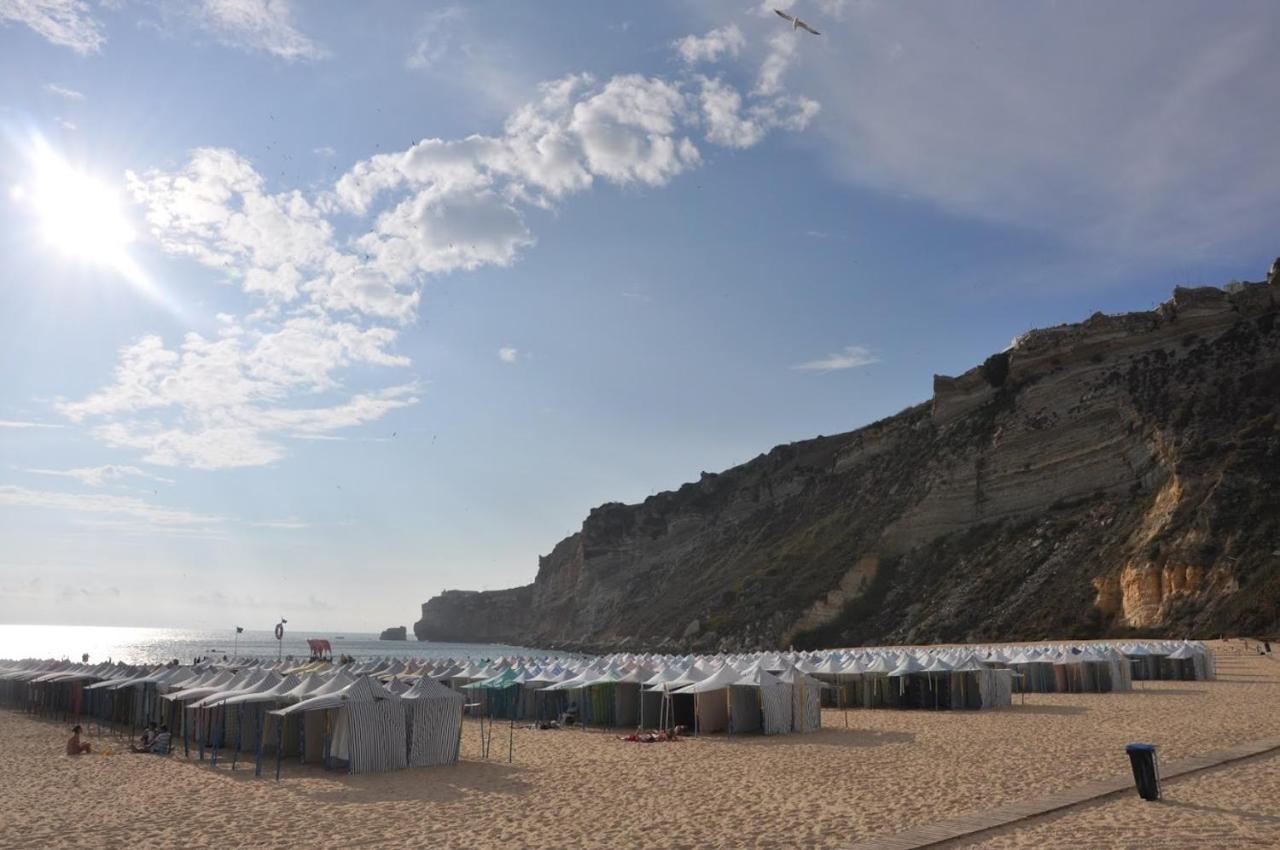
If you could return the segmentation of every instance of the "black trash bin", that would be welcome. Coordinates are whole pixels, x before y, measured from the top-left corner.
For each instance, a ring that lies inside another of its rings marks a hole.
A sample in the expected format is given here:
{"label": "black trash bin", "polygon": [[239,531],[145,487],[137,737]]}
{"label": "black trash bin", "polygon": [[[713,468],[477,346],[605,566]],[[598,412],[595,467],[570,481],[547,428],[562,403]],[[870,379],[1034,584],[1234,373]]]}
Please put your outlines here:
{"label": "black trash bin", "polygon": [[1130,743],[1125,748],[1130,760],[1138,793],[1142,799],[1149,801],[1155,801],[1161,798],[1158,760],[1155,745],[1138,743]]}

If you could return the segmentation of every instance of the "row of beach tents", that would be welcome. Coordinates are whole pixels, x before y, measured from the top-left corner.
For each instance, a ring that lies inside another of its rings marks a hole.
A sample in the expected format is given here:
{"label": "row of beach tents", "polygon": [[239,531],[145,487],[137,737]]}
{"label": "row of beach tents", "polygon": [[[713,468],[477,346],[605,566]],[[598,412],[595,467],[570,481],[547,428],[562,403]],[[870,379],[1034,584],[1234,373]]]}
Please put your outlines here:
{"label": "row of beach tents", "polygon": [[140,728],[151,722],[167,725],[188,755],[194,748],[203,760],[207,752],[215,764],[221,752],[229,751],[234,764],[243,755],[252,757],[260,776],[264,757],[275,756],[277,777],[280,763],[286,756],[361,773],[457,762],[459,755],[464,696],[428,677],[376,676],[360,670],[367,665],[292,664],[248,659],[218,664],[140,668],[122,664],[89,666],[64,662],[0,662],[0,705],[42,715],[81,719],[115,727]]}
{"label": "row of beach tents", "polygon": [[596,657],[506,657],[492,660],[380,658],[344,664],[243,659],[186,666],[143,667],[42,660],[0,661],[0,706],[135,729],[153,721],[168,725],[185,750],[213,759],[251,757],[260,774],[264,760],[292,758],[356,772],[374,772],[457,761],[463,713],[512,722],[572,719],[583,726],[663,728],[682,726],[690,733],[775,734],[816,731],[822,724],[821,707],[945,710],[982,710],[1011,705],[1014,692],[1100,693],[1131,690],[1135,681],[1160,679],[1201,680],[1214,678],[1213,656],[1203,644],[1181,640],[1053,645],[869,648],[808,652],[777,652],[684,656],[625,653]]}

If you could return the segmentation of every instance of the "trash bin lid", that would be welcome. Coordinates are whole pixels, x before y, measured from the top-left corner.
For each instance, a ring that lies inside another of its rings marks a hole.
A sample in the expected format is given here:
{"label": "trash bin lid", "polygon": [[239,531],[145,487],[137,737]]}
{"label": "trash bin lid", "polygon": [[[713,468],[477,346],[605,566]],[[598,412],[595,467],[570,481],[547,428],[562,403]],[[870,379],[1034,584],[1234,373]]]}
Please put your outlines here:
{"label": "trash bin lid", "polygon": [[1156,750],[1156,746],[1152,744],[1138,743],[1130,743],[1126,745],[1126,752],[1153,752]]}

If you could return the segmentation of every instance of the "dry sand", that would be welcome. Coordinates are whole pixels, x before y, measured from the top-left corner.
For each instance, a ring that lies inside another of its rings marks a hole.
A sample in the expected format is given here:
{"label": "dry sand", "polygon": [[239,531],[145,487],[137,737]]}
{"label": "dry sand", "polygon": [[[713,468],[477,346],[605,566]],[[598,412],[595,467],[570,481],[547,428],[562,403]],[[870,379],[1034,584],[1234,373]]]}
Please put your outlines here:
{"label": "dry sand", "polygon": [[[466,723],[462,764],[356,777],[287,764],[282,782],[253,778],[251,770],[182,759],[128,754],[111,738],[87,738],[113,755],[62,756],[65,727],[0,711],[0,848],[65,847],[340,847],[525,848],[772,848],[837,847],[947,817],[1041,795],[1129,770],[1122,745],[1137,740],[1156,742],[1168,760],[1280,734],[1280,662],[1235,653],[1221,658],[1219,682],[1154,682],[1130,694],[1033,695],[1011,709],[985,712],[849,711],[824,711],[822,732],[769,738],[714,736],[672,744],[632,745],[603,732],[515,730],[515,763],[479,761],[478,725]],[[1168,803],[1146,804],[1129,796],[987,835],[991,846],[1178,846],[1176,841],[1193,834],[1199,847],[1268,846],[1249,839],[1280,841],[1276,802],[1280,797],[1280,765],[1265,757],[1171,783]],[[1144,831],[1119,838],[1115,824],[1135,821]]]}
{"label": "dry sand", "polygon": [[1153,846],[1165,850],[1207,850],[1211,848],[1272,848],[1280,846],[1280,751],[1186,776],[1164,784],[1162,801],[1146,804],[1134,794],[1075,807],[1067,812],[985,834],[980,840],[949,843],[946,848],[981,848],[985,850],[1062,846],[1116,850]]}

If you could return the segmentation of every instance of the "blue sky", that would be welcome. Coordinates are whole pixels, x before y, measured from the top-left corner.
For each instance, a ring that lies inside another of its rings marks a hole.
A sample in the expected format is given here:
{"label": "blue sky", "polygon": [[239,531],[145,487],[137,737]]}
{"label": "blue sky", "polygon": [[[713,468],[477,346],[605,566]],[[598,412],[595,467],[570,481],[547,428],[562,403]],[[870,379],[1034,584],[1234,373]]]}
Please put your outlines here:
{"label": "blue sky", "polygon": [[444,588],[497,588],[530,581],[543,555],[599,502],[639,500],[793,440],[852,429],[928,398],[933,373],[961,373],[1029,328],[1154,305],[1176,285],[1259,279],[1278,251],[1280,72],[1272,56],[1280,15],[1273,3],[918,3],[805,0],[785,4],[823,33],[793,32],[768,4],[306,4],[275,0],[207,0],[187,3],[0,0],[0,256],[5,272],[0,344],[0,621],[268,627],[281,613],[302,628],[369,629],[413,622],[420,602]]}

